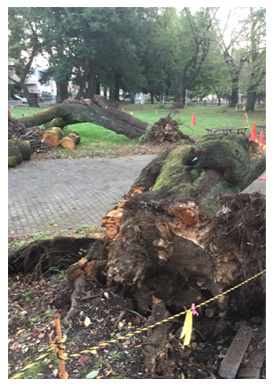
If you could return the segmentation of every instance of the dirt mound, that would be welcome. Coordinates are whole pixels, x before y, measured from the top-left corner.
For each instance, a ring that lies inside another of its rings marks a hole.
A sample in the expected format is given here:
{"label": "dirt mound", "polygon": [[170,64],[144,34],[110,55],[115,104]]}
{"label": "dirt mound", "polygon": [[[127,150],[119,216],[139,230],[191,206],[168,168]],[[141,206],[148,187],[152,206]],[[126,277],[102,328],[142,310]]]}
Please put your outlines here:
{"label": "dirt mound", "polygon": [[170,116],[164,117],[166,118],[161,118],[153,124],[151,128],[148,129],[146,135],[142,141],[142,143],[150,143],[159,144],[165,142],[174,143],[179,141],[183,139],[189,141],[186,143],[193,144],[196,142],[188,136],[183,134],[179,129],[180,122],[173,120]]}

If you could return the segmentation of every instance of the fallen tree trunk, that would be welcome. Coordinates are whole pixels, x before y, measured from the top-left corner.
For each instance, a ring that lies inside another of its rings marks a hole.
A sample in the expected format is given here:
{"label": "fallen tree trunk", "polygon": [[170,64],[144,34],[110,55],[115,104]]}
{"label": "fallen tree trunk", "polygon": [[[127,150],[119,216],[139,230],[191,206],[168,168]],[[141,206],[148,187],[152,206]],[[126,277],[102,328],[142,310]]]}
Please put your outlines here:
{"label": "fallen tree trunk", "polygon": [[44,142],[48,144],[52,147],[58,147],[60,144],[64,135],[62,129],[58,127],[52,127],[43,133],[42,135]]}
{"label": "fallen tree trunk", "polygon": [[90,122],[102,126],[115,132],[118,134],[122,134],[130,138],[138,138],[144,133],[148,125],[148,123],[141,121],[129,114],[120,111],[108,105],[105,101],[104,97],[97,95],[94,101],[88,100],[79,101],[69,98],[61,104],[58,104],[47,109],[27,117],[20,117],[19,121],[26,126],[37,126],[51,122],[48,126],[55,126],[63,128],[67,125],[84,122]]}

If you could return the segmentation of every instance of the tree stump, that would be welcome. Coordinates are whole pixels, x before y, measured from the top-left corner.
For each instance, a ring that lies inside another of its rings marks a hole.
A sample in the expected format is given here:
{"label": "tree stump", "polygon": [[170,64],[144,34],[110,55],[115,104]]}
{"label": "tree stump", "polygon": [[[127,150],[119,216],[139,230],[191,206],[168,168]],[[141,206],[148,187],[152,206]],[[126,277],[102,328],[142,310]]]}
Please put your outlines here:
{"label": "tree stump", "polygon": [[57,147],[59,146],[64,135],[62,129],[58,127],[52,127],[43,133],[42,136],[44,140],[44,142],[48,143],[51,147]]}

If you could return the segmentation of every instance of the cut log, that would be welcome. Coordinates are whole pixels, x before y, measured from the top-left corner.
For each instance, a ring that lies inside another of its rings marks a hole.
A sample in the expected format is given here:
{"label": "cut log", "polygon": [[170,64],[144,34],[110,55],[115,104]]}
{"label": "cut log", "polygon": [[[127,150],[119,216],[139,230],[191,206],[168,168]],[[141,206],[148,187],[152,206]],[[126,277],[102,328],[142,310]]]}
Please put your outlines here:
{"label": "cut log", "polygon": [[61,146],[66,149],[75,149],[75,146],[80,143],[80,137],[77,132],[73,132],[69,134],[67,135],[69,136],[64,137],[61,142]]}
{"label": "cut log", "polygon": [[8,141],[11,146],[17,146],[20,150],[22,154],[23,160],[30,160],[31,156],[31,149],[30,142],[28,141],[16,140],[12,140],[12,139]]}
{"label": "cut log", "polygon": [[52,127],[43,133],[42,136],[45,142],[51,146],[52,147],[57,147],[59,146],[64,135],[62,129],[58,127]]}
{"label": "cut log", "polygon": [[16,160],[16,163],[19,164],[23,161],[23,157],[21,152],[18,146],[13,145],[10,143],[8,143],[8,157],[13,156],[15,156]]}
{"label": "cut log", "polygon": [[11,168],[16,167],[17,163],[16,158],[15,156],[9,156],[8,159],[8,167]]}
{"label": "cut log", "polygon": [[84,122],[90,122],[100,126],[102,126],[119,134],[122,134],[130,138],[139,138],[145,131],[149,124],[138,119],[127,113],[120,111],[115,108],[108,105],[105,100],[104,97],[97,95],[94,101],[86,100],[79,101],[69,98],[61,104],[58,104],[47,109],[32,115],[24,117],[20,117],[19,121],[27,127],[38,126],[52,122],[45,127],[52,126],[63,128],[68,125]]}

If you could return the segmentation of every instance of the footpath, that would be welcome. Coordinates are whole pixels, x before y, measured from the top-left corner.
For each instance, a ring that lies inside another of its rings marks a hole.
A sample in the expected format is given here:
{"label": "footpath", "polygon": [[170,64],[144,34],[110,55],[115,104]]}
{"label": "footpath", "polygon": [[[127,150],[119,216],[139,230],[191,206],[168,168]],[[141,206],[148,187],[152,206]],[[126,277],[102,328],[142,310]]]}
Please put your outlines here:
{"label": "footpath", "polygon": [[145,155],[126,158],[109,159],[101,158],[28,161],[24,161],[14,169],[8,169],[8,237],[22,236],[27,234],[53,230],[71,229],[83,225],[100,225],[100,221],[107,211],[113,208],[131,188],[131,186],[142,170],[155,156],[151,155]]}
{"label": "footpath", "polygon": [[[85,225],[100,225],[100,221],[107,211],[113,208],[129,190],[143,168],[153,159],[156,155],[144,155],[125,158],[109,159],[101,158],[28,161],[24,161],[14,169],[8,169],[8,237],[15,237],[54,229],[58,230],[73,229]],[[243,191],[250,193],[256,191],[266,194],[266,182],[258,179]]]}

